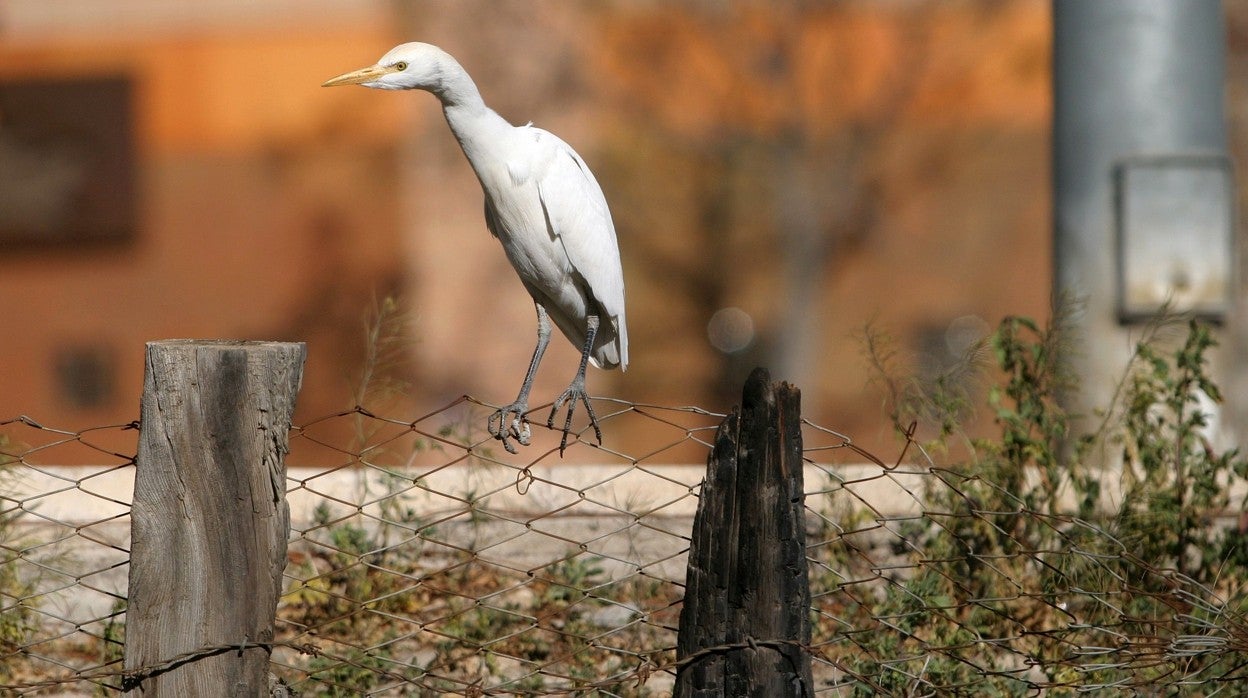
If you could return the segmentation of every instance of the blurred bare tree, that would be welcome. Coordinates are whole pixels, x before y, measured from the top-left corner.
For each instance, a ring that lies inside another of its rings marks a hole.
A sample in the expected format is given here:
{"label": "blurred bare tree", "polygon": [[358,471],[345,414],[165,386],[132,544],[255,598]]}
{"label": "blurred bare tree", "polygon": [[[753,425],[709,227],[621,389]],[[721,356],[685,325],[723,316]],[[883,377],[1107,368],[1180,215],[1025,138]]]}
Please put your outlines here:
{"label": "blurred bare tree", "polygon": [[[608,49],[622,118],[606,176],[617,185],[617,224],[632,245],[633,283],[692,303],[680,320],[702,324],[727,305],[741,306],[753,316],[757,335],[748,348],[734,352],[706,351],[693,365],[680,362],[647,370],[669,372],[649,379],[663,384],[711,362],[718,375],[705,375],[714,404],[730,404],[736,387],[756,363],[768,363],[779,377],[804,383],[817,374],[823,326],[836,322],[820,298],[863,241],[880,225],[880,213],[888,204],[889,163],[899,145],[899,126],[930,73],[933,17],[944,10],[939,2],[892,5],[886,14],[861,2],[745,6],[716,12],[664,7],[613,18]],[[663,342],[670,330],[653,326],[641,341]],[[982,2],[973,5],[986,21],[1002,4]]]}

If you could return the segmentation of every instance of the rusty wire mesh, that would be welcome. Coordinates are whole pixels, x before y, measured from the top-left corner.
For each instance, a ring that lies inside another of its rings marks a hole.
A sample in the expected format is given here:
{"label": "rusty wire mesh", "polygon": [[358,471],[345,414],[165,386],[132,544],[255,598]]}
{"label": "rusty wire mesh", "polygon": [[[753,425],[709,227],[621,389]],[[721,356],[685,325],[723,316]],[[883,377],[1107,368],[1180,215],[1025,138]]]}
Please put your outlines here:
{"label": "rusty wire mesh", "polygon": [[599,400],[597,408],[605,430],[632,433],[633,452],[577,444],[560,460],[555,435],[535,428],[533,446],[511,457],[483,432],[487,409],[467,399],[415,422],[388,420],[359,410],[303,425],[293,433],[291,462],[323,462],[306,477],[293,476],[290,496],[297,528],[292,534],[289,591],[279,611],[279,636],[293,645],[316,643],[321,655],[310,659],[286,648],[274,654],[295,690],[389,694],[539,694],[598,689],[606,696],[669,688],[690,519],[696,506],[697,470],[672,466],[691,444],[704,454],[720,416],[693,408],[675,409]]}
{"label": "rusty wire mesh", "polygon": [[[23,417],[0,422],[0,691],[15,694],[51,692],[87,695],[107,689],[110,676],[121,671],[129,546],[129,516],[133,477],[133,455],[137,434],[136,423],[76,431],[60,430]],[[86,673],[98,678],[76,681],[70,678]]]}
{"label": "rusty wire mesh", "polygon": [[[272,651],[272,671],[297,695],[665,695],[678,669],[675,648],[685,560],[705,455],[721,416],[704,410],[596,401],[608,442],[601,448],[577,441],[561,460],[556,436],[536,427],[533,445],[512,457],[482,433],[488,406],[466,398],[417,420],[389,418],[358,409],[304,423],[292,430],[287,494],[293,513],[289,560]],[[1131,543],[1114,537],[1112,521],[1084,521],[1061,511],[1029,509],[1017,491],[981,476],[936,466],[911,443],[887,462],[862,451],[832,429],[804,423],[815,692],[828,695],[1072,694],[1080,692],[1193,694],[1234,693],[1248,666],[1242,571],[1228,570],[1214,586],[1137,555]],[[0,423],[0,458],[7,462],[0,494],[0,687],[9,694],[111,695],[121,687],[130,487],[132,482],[135,423],[70,433],[22,418]]]}

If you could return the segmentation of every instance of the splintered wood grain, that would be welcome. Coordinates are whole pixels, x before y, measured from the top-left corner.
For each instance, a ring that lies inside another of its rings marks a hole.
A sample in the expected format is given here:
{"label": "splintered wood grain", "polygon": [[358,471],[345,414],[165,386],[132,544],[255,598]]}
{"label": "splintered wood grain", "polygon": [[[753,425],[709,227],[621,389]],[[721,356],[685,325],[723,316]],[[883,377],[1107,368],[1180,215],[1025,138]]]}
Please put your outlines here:
{"label": "splintered wood grain", "polygon": [[800,427],[800,391],[786,383],[772,384],[766,370],[756,368],[744,386],[742,406],[727,417],[717,432],[695,519],[678,640],[678,671],[675,695],[685,697],[734,696],[812,696],[809,607],[810,596],[805,548],[802,446]]}

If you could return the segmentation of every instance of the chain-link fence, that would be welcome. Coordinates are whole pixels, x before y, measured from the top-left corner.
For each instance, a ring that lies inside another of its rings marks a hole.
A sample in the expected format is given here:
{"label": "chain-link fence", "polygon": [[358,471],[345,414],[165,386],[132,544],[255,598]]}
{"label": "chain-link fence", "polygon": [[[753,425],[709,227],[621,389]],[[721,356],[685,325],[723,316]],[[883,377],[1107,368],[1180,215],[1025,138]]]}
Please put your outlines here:
{"label": "chain-link fence", "polygon": [[0,422],[0,689],[15,694],[91,695],[120,684],[129,553],[129,520],[137,423],[68,432],[23,417]]}
{"label": "chain-link fence", "polygon": [[535,428],[533,446],[513,457],[482,432],[489,409],[466,399],[417,422],[393,421],[357,411],[304,425],[293,435],[291,463],[315,461],[324,465],[308,470],[296,466],[289,496],[297,529],[292,535],[289,591],[279,610],[281,638],[293,645],[316,644],[320,656],[308,657],[286,647],[274,656],[296,690],[397,694],[554,694],[598,688],[606,695],[662,690],[671,680],[661,669],[672,664],[690,522],[702,468],[674,466],[693,447],[704,454],[720,416],[701,411],[598,401],[604,431],[632,435],[630,451],[577,445],[559,459],[557,435]]}
{"label": "chain-link fence", "polygon": [[[514,456],[497,447],[482,429],[490,408],[467,397],[418,420],[394,419],[357,409],[298,425],[292,432],[287,478],[292,527],[276,639],[268,644],[277,695],[662,695],[670,693],[679,664],[675,649],[690,531],[707,450],[722,416],[702,410],[596,401],[607,443],[601,448],[577,441],[560,459],[557,435],[535,427],[533,445]],[[1084,692],[1236,693],[1248,666],[1244,573],[1227,557],[1150,558],[1143,542],[1125,537],[1111,515],[1094,521],[1027,496],[1038,475],[939,468],[912,442],[887,462],[862,451],[831,429],[803,423],[815,692],[823,694],[962,695]],[[0,689],[15,695],[113,695],[123,686],[129,507],[136,423],[69,433],[22,418],[0,423],[5,478],[0,503]],[[1205,526],[1225,532],[1228,545],[1239,545],[1238,532],[1209,514]],[[1195,566],[1220,566],[1219,575],[1194,575]]]}

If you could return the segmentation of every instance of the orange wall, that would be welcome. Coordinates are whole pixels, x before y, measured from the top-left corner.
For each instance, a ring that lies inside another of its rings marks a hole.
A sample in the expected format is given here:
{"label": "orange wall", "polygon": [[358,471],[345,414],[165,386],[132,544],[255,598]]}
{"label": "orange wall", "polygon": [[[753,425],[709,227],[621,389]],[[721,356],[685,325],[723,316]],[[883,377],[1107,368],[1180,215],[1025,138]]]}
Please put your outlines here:
{"label": "orange wall", "polygon": [[[0,413],[27,413],[74,427],[137,417],[144,340],[176,337],[283,339],[321,339],[313,349],[303,402],[326,409],[347,401],[335,364],[335,338],[344,333],[342,312],[362,315],[373,288],[399,276],[396,142],[405,117],[399,102],[355,104],[345,94],[319,88],[320,82],[364,60],[363,55],[391,41],[382,29],[365,27],[289,34],[213,35],[128,41],[100,38],[11,47],[0,41],[0,78],[121,74],[133,79],[138,171],[138,228],[130,241],[81,248],[45,247],[0,248],[0,327],[8,328],[0,345]],[[53,366],[59,347],[97,345],[115,356],[115,398],[93,409],[78,410],[59,396]],[[359,308],[336,309],[324,295],[358,299]]]}

